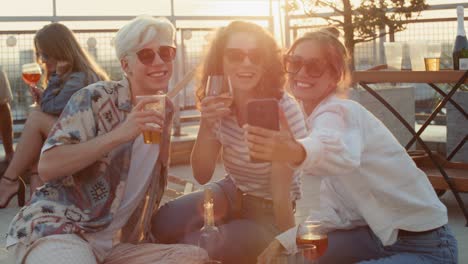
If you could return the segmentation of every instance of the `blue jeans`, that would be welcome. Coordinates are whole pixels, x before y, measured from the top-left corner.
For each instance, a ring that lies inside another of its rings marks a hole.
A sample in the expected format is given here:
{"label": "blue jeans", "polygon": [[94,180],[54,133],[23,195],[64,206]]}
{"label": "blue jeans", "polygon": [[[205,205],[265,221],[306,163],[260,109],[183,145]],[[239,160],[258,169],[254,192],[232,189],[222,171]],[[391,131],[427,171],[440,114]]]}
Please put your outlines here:
{"label": "blue jeans", "polygon": [[400,235],[395,243],[389,246],[383,246],[378,237],[371,231],[369,227],[361,227],[350,230],[340,230],[329,233],[328,237],[329,239],[328,250],[316,263],[322,264],[347,263],[374,264],[414,264],[431,263],[438,264],[445,263],[449,264],[458,263],[457,241],[447,225],[432,232],[421,234],[408,236]]}
{"label": "blue jeans", "polygon": [[[226,178],[217,182],[209,184],[213,192],[214,204],[215,223],[219,229],[223,239],[215,252],[209,252],[211,258],[219,260],[224,264],[235,263],[247,264],[256,262],[257,256],[263,251],[279,232],[275,225],[273,209],[253,200],[244,200],[239,208],[240,198],[237,192],[237,188],[230,178]],[[180,243],[198,245],[200,230],[204,223],[202,206],[204,197],[203,192],[199,191],[178,198],[163,205],[152,219],[152,232],[158,242],[167,244]]]}

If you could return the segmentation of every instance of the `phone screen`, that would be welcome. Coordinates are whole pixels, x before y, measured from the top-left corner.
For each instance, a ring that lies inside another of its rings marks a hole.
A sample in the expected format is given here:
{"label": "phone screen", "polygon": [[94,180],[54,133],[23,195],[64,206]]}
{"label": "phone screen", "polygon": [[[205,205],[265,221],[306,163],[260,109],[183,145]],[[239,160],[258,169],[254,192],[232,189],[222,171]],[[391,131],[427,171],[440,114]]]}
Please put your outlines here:
{"label": "phone screen", "polygon": [[[278,101],[273,98],[269,99],[256,99],[252,100],[247,103],[247,123],[250,125],[260,127],[271,130],[279,131],[279,124]],[[251,162],[258,163],[267,161],[259,160],[251,157]]]}
{"label": "phone screen", "polygon": [[278,102],[276,99],[256,99],[248,102],[247,107],[247,123],[254,126],[258,126],[264,128],[272,130],[279,130]]}

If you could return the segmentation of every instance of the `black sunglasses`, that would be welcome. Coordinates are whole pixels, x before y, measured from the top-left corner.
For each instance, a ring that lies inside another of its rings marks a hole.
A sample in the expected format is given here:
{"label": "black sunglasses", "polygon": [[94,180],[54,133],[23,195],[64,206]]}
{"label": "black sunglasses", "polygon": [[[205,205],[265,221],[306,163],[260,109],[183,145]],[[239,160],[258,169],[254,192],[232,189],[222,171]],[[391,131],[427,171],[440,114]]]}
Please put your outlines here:
{"label": "black sunglasses", "polygon": [[327,68],[326,61],[317,58],[313,58],[306,60],[299,56],[289,55],[284,55],[283,61],[284,65],[284,70],[288,73],[295,74],[300,71],[302,67],[305,67],[305,72],[311,77],[317,78],[323,75]]}
{"label": "black sunglasses", "polygon": [[[152,49],[148,48],[144,48],[144,49],[139,50],[136,54],[140,62],[145,65],[148,66],[152,65],[153,62],[156,56],[156,52]],[[176,53],[176,49],[172,47],[168,46],[160,46],[157,52],[157,53],[162,60],[166,63],[171,62],[175,57]]]}
{"label": "black sunglasses", "polygon": [[260,49],[252,49],[247,52],[241,49],[237,48],[226,48],[224,51],[224,55],[230,63],[234,64],[238,64],[242,63],[245,59],[247,57],[248,57],[251,63],[255,65],[260,65],[263,61],[262,57],[263,57],[261,52]]}

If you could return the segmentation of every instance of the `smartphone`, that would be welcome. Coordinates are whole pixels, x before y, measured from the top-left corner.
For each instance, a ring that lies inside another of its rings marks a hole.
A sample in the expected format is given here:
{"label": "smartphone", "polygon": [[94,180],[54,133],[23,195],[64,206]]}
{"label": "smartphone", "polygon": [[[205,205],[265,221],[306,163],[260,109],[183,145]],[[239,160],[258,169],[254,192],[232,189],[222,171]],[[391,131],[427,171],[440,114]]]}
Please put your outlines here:
{"label": "smartphone", "polygon": [[[271,98],[266,99],[256,99],[250,100],[247,104],[247,124],[255,126],[260,127],[271,130],[279,131],[279,111],[278,100]],[[250,157],[251,162],[255,163],[268,162],[263,160],[257,159]]]}

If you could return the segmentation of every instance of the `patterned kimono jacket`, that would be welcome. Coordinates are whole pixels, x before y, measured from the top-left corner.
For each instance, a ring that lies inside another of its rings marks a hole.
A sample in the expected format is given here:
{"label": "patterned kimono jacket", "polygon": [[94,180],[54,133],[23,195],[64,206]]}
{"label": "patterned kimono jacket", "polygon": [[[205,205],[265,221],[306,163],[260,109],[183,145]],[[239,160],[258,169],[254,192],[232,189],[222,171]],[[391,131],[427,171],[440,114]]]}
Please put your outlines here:
{"label": "patterned kimono jacket", "polygon": [[[47,183],[36,191],[28,204],[19,211],[10,225],[8,236],[28,246],[38,239],[49,235],[74,233],[79,235],[88,232],[96,232],[103,229],[109,225],[121,202],[123,197],[130,165],[133,142],[129,142],[114,149],[93,164],[72,175],[65,175],[61,178]],[[126,119],[132,108],[131,99],[131,91],[127,79],[118,82],[110,81],[96,83],[82,89],[73,95],[51,132],[43,148],[43,152],[55,146],[82,143],[109,132],[115,128]],[[121,231],[121,242],[136,243],[143,241],[154,242],[150,230],[150,220],[152,215],[157,209],[167,183],[167,175],[169,156],[170,135],[173,112],[173,107],[169,100],[166,104],[166,125],[163,130],[159,156],[153,168],[150,184],[146,190],[146,194],[124,227]]]}

